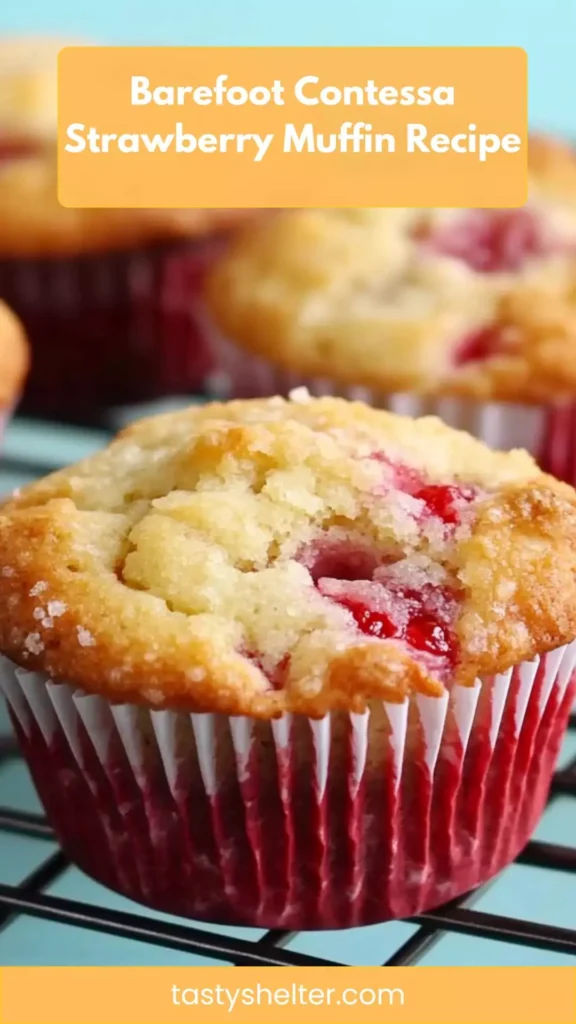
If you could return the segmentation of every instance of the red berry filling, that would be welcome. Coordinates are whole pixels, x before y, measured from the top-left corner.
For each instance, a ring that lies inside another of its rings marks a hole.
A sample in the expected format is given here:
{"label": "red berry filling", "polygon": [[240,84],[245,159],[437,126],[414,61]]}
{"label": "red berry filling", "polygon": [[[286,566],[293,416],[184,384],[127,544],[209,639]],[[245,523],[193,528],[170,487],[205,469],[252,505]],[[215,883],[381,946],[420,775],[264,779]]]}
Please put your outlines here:
{"label": "red berry filling", "polygon": [[335,580],[324,579],[318,581],[318,589],[324,595],[347,609],[352,615],[357,626],[365,635],[380,639],[396,639],[402,641],[417,654],[433,656],[440,663],[435,666],[437,672],[450,669],[456,663],[457,645],[453,630],[457,607],[457,597],[446,587],[439,588],[427,583],[419,589],[404,585],[396,578],[384,579],[383,570],[379,575],[379,580],[354,585]]}
{"label": "red berry filling", "polygon": [[[433,584],[417,558],[403,557],[391,547],[388,552],[373,552],[373,548],[349,539],[336,544],[328,537],[309,545],[299,559],[308,567],[320,593],[349,611],[361,633],[376,639],[397,639],[422,658],[433,657],[435,675],[447,675],[456,664],[458,646],[454,631],[458,605],[457,588],[445,583]],[[470,485],[430,483],[419,470],[391,460],[385,452],[377,451],[371,456],[386,467],[386,477],[381,493],[381,501],[395,501],[402,507],[402,495],[407,495],[418,503],[407,507],[406,514],[412,515],[424,531],[428,522],[435,520],[443,524],[449,534],[460,524],[464,510],[481,495],[478,489]]]}
{"label": "red berry filling", "polygon": [[414,492],[413,496],[424,503],[428,515],[436,517],[446,524],[455,526],[459,524],[463,507],[473,501],[478,493],[471,487],[465,487],[450,485],[426,485]]}
{"label": "red berry filling", "polygon": [[465,337],[457,347],[453,357],[454,365],[458,367],[472,362],[484,361],[503,351],[502,336],[502,329],[499,325],[493,324],[476,331]]}
{"label": "red berry filling", "polygon": [[30,141],[26,141],[2,137],[0,135],[0,163],[16,160],[34,155],[38,150],[38,145]]}
{"label": "red berry filling", "polygon": [[409,645],[418,651],[425,651],[438,656],[447,656],[452,661],[454,654],[454,646],[453,639],[447,627],[436,621],[432,615],[423,614],[414,618],[406,631],[406,638]]}
{"label": "red berry filling", "polygon": [[[385,452],[377,451],[370,456],[385,467],[385,480],[373,497],[377,501],[396,503],[401,513],[410,516],[421,529],[425,541],[420,552],[413,549],[408,553],[392,538],[386,547],[376,546],[373,537],[339,526],[330,527],[319,537],[302,547],[297,556],[299,562],[307,568],[319,594],[350,612],[354,625],[365,635],[378,640],[392,639],[400,642],[439,679],[449,677],[457,661],[458,644],[454,628],[458,612],[459,588],[446,571],[426,552],[431,541],[438,538],[438,529],[427,529],[435,521],[446,527],[443,536],[449,538],[461,522],[463,510],[481,495],[476,487],[459,484],[435,484],[428,481],[421,471],[394,461]],[[276,665],[267,664],[267,658],[252,650],[246,650],[245,655],[264,672],[273,688],[280,689],[285,685],[290,659],[289,653]]]}
{"label": "red berry filling", "polygon": [[315,583],[321,578],[329,577],[340,580],[353,581],[371,579],[376,569],[380,565],[382,560],[376,555],[371,547],[340,538],[334,539],[328,534],[327,538],[318,543],[313,543],[303,548],[299,554],[298,561],[308,568]]}
{"label": "red berry filling", "polygon": [[391,459],[387,454],[382,451],[376,451],[372,453],[371,458],[384,464],[388,469],[391,475],[391,480],[387,483],[397,490],[412,495],[424,482],[424,478],[419,471],[402,463],[398,463]]}
{"label": "red berry filling", "polygon": [[471,210],[452,223],[441,227],[426,238],[425,244],[440,253],[460,259],[478,273],[512,272],[519,270],[529,258],[545,255],[554,249],[553,241],[545,231],[542,221],[526,208],[515,210]]}
{"label": "red berry filling", "polygon": [[[384,452],[377,452],[371,457],[386,464],[392,475],[391,487],[424,503],[424,515],[438,518],[446,525],[455,526],[459,524],[462,510],[479,496],[478,490],[472,486],[435,484],[428,483],[423,475],[413,468],[393,462]],[[359,578],[339,576],[338,578]]]}

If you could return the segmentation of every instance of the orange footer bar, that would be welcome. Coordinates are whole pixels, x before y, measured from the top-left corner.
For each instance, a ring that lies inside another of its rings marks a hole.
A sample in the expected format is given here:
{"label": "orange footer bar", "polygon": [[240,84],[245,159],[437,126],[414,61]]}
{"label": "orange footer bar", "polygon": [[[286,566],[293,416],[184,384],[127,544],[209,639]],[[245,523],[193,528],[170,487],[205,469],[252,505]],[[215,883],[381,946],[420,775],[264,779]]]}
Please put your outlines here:
{"label": "orange footer bar", "polygon": [[390,1022],[423,1024],[576,1024],[576,968],[243,968],[215,967],[165,968],[0,968],[0,1024],[166,1024],[192,1022],[196,1024],[259,1024],[295,1024],[364,1024]]}

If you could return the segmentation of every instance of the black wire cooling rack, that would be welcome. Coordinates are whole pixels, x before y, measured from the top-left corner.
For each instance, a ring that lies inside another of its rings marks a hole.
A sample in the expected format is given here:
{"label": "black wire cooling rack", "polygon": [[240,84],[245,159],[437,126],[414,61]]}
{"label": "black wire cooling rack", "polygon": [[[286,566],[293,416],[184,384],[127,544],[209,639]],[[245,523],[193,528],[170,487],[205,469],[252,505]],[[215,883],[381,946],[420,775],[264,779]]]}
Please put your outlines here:
{"label": "black wire cooling rack", "polygon": [[[70,865],[62,849],[52,853],[20,884],[13,886],[0,883],[0,931],[22,914],[192,954],[199,954],[240,966],[343,966],[334,961],[286,949],[298,933],[278,930],[267,932],[255,942],[201,930],[191,925],[167,923],[154,917],[112,910],[84,902],[55,897],[44,892]],[[576,930],[547,925],[543,923],[477,911],[473,907],[474,902],[488,887],[484,886],[435,910],[410,919],[418,930],[384,962],[383,966],[414,966],[448,932],[515,944],[572,956],[576,959]],[[534,840],[529,842],[515,862],[523,865],[576,874],[576,848]],[[48,841],[52,852],[55,837],[50,825],[42,815],[0,807],[0,838],[5,833]],[[561,796],[573,798],[576,813],[576,761],[575,757],[567,766],[554,775],[548,803]],[[32,454],[30,459],[5,458],[2,469],[26,479],[47,472],[53,467],[37,463]],[[0,768],[19,756],[15,741],[0,738]],[[569,721],[569,730],[576,733],[576,713]]]}

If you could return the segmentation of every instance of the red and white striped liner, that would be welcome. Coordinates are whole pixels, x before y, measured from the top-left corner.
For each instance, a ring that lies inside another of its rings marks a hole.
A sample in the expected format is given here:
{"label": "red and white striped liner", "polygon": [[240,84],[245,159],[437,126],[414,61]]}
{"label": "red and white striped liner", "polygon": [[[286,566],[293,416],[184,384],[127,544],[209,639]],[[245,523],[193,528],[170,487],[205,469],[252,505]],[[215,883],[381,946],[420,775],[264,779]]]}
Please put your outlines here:
{"label": "red and white striped liner", "polygon": [[50,821],[69,856],[96,879],[132,898],[166,912],[202,919],[271,928],[304,929],[348,927],[413,915],[451,899],[486,880],[515,858],[530,836],[542,812],[575,691],[576,646],[575,642],[467,688],[455,686],[442,699],[416,695],[400,704],[377,702],[366,714],[332,714],[318,721],[287,714],[272,723],[213,714],[196,714],[112,704],[2,660],[0,679],[22,747]]}
{"label": "red and white striped liner", "polygon": [[77,256],[72,258],[0,259],[0,296],[18,314],[24,325],[32,348],[32,362],[23,409],[48,417],[90,420],[111,406],[147,401],[170,394],[184,394],[199,390],[210,367],[210,355],[198,309],[204,275],[225,244],[225,236],[130,251]]}
{"label": "red and white striped liner", "polygon": [[437,416],[456,429],[466,430],[494,449],[526,448],[545,471],[576,486],[576,400],[556,405],[529,406],[515,403],[478,402],[458,397],[428,398],[409,393],[386,394],[366,387],[341,385],[327,378],[306,378],[301,374],[286,371],[264,360],[247,353],[206,326],[205,337],[209,339],[214,367],[210,380],[211,389],[227,398],[264,397],[277,394],[286,396],[297,387],[306,387],[312,396],[332,395],[358,401],[404,415],[415,417],[428,415]]}

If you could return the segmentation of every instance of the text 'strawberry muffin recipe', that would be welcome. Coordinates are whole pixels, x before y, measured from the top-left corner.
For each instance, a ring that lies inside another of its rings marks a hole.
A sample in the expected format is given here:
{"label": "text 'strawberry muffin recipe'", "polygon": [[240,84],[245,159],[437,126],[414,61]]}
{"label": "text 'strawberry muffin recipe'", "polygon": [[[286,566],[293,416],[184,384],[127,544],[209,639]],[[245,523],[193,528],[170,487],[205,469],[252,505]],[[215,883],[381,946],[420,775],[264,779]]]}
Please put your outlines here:
{"label": "text 'strawberry muffin recipe'", "polygon": [[338,399],[315,399],[300,390],[290,398],[214,404],[139,422],[101,453],[24,489],[0,514],[1,681],[28,764],[59,840],[81,867],[112,888],[162,910],[211,920],[287,928],[344,927],[411,915],[453,898],[492,876],[518,854],[540,817],[574,694],[576,615],[576,491],[543,474],[526,452],[497,453],[434,418],[413,420]]}
{"label": "text 'strawberry muffin recipe'", "polygon": [[56,93],[57,54],[65,41],[0,39],[0,296],[18,313],[28,333],[34,358],[23,402],[25,410],[55,418],[96,419],[104,408],[123,403],[143,401],[171,393],[187,393],[201,386],[211,363],[197,306],[204,276],[216,255],[221,253],[239,219],[254,215],[249,211],[217,210],[142,210],[68,209],[60,206],[57,196],[56,140],[57,122]]}
{"label": "text 'strawberry muffin recipe'", "polygon": [[530,198],[525,208],[513,210],[313,210],[289,212],[245,235],[215,269],[208,286],[208,305],[222,336],[212,339],[219,368],[218,387],[240,397],[288,391],[301,383],[317,394],[337,393],[412,415],[432,413],[500,448],[526,447],[552,474],[576,483],[576,160],[574,152],[560,143],[533,137],[530,146]]}

